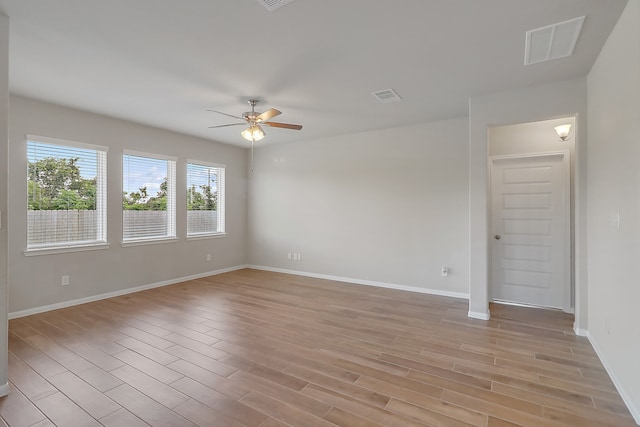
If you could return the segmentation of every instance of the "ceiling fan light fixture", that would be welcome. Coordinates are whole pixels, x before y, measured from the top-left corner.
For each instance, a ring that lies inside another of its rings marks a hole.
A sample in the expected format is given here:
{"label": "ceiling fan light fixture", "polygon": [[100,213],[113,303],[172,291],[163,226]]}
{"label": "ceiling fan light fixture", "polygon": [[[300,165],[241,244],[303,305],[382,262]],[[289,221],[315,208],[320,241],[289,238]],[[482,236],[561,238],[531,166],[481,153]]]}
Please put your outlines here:
{"label": "ceiling fan light fixture", "polygon": [[265,137],[265,133],[261,126],[257,125],[252,125],[245,129],[241,132],[241,136],[247,141],[252,142],[259,141]]}

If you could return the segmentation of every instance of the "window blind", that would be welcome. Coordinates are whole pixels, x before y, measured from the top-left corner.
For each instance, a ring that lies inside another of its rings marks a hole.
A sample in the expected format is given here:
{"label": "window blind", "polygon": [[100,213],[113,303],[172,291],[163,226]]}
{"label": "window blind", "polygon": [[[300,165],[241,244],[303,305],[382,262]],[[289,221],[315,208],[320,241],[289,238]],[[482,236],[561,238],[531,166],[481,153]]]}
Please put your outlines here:
{"label": "window blind", "polygon": [[27,250],[51,249],[105,243],[107,227],[106,214],[106,172],[107,148],[93,145],[44,137],[27,135],[27,196]]}
{"label": "window blind", "polygon": [[123,156],[123,241],[139,241],[172,238],[176,237],[175,198],[176,159],[155,155],[130,152],[125,152]]}
{"label": "window blind", "polygon": [[187,236],[193,236],[225,233],[225,166],[211,163],[188,161],[187,166]]}

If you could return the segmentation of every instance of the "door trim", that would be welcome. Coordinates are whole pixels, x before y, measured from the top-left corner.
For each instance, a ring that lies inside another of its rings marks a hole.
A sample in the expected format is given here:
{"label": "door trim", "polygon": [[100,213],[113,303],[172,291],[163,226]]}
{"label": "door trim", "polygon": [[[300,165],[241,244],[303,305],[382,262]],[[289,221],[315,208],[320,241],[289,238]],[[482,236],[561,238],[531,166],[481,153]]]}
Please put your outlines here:
{"label": "door trim", "polygon": [[[559,157],[562,161],[564,180],[565,181],[562,189],[563,195],[563,201],[565,212],[565,227],[563,235],[566,274],[568,283],[565,287],[562,309],[564,312],[573,313],[575,303],[572,299],[572,294],[573,288],[572,281],[571,232],[571,192],[570,150],[559,150],[551,152],[528,153],[508,155],[497,155],[488,157],[488,166],[489,170],[488,183],[488,227],[487,242],[491,242],[493,217],[492,206],[493,190],[492,185],[494,170],[494,162],[503,160],[520,159],[535,159]],[[488,287],[489,301],[494,302],[493,291],[493,254],[492,245],[488,243]]]}

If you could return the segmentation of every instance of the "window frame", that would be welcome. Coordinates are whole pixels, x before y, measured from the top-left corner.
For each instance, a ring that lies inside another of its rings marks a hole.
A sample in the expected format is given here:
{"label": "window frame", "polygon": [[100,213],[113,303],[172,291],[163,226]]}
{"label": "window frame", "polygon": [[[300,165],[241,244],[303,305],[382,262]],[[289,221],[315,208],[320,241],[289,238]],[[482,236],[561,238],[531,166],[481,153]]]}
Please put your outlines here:
{"label": "window frame", "polygon": [[28,237],[29,229],[29,220],[26,221],[25,234],[26,248],[23,252],[25,256],[30,256],[105,249],[109,248],[107,237],[107,164],[109,147],[64,139],[31,134],[25,134],[25,146],[27,165],[27,182],[25,219],[28,215],[28,197],[29,193],[28,187],[30,180],[28,172],[28,165],[31,160],[29,156],[29,143],[51,145],[65,149],[78,149],[96,151],[96,221],[97,225],[96,234],[96,239],[87,240],[63,241],[52,243],[29,245]]}
{"label": "window frame", "polygon": [[[224,164],[193,159],[187,159],[185,171],[186,194],[185,203],[185,211],[187,215],[186,226],[186,236],[187,240],[195,240],[215,238],[226,237],[226,165]],[[214,168],[218,170],[217,190],[218,195],[217,200],[217,231],[200,233],[189,233],[189,224],[188,215],[189,209],[186,209],[188,203],[189,181],[189,165],[192,165],[207,168]]]}
{"label": "window frame", "polygon": [[176,242],[178,241],[176,230],[176,174],[177,158],[172,156],[129,150],[123,150],[121,162],[122,167],[121,180],[121,194],[125,189],[125,181],[124,177],[125,171],[125,156],[131,156],[159,160],[167,162],[167,210],[167,234],[163,236],[158,236],[131,238],[124,238],[125,234],[124,207],[121,199],[120,205],[122,210],[122,225],[121,246],[124,247]]}

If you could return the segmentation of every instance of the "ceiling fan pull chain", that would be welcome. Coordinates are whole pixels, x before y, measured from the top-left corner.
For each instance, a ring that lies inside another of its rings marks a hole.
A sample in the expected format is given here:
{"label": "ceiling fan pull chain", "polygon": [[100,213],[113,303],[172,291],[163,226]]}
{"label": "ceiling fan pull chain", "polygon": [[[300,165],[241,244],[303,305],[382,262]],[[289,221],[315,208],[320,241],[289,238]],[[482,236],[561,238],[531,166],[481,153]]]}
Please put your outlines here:
{"label": "ceiling fan pull chain", "polygon": [[254,169],[254,140],[252,140],[251,145],[251,172],[253,175]]}

